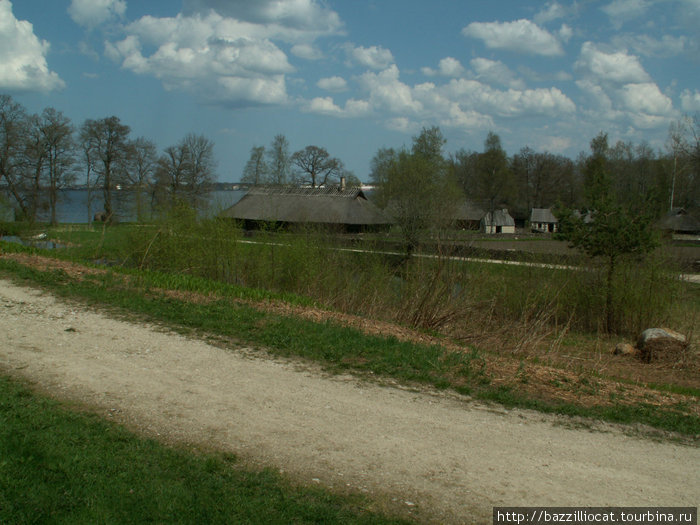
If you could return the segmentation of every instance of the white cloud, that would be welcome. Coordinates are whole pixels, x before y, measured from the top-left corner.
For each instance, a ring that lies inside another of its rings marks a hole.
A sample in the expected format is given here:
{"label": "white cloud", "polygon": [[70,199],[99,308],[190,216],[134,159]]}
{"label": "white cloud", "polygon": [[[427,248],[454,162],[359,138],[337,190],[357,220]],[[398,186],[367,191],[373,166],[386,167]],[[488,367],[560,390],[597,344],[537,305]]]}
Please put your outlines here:
{"label": "white cloud", "polygon": [[341,77],[335,76],[331,77],[323,78],[317,82],[317,86],[322,89],[329,91],[338,92],[343,91],[347,89],[347,84],[346,80]]}
{"label": "white cloud", "polygon": [[421,122],[436,122],[442,126],[467,130],[480,130],[492,128],[494,124],[493,117],[514,118],[525,116],[538,116],[559,117],[576,112],[576,105],[557,88],[528,90],[509,89],[497,90],[479,81],[462,78],[453,80],[442,86],[427,82],[411,86],[401,81],[398,68],[393,65],[380,73],[366,72],[357,80],[366,93],[366,99],[362,101],[352,100],[361,110],[351,111],[350,100],[343,109],[328,98],[315,99],[307,110],[335,116],[373,115],[380,116],[384,125],[397,130],[415,129]]}
{"label": "white cloud", "polygon": [[291,49],[291,53],[296,56],[308,60],[318,60],[323,58],[323,53],[318,48],[311,44],[296,44]]}
{"label": "white cloud", "polygon": [[552,21],[566,17],[568,14],[568,10],[556,1],[547,3],[543,9],[534,16],[535,23],[540,24],[545,24]]}
{"label": "white cloud", "polygon": [[381,108],[387,111],[403,115],[408,114],[418,114],[422,109],[422,105],[418,101],[414,99],[411,87],[399,80],[399,70],[394,64],[385,70],[379,73],[367,72],[360,77],[360,83],[369,94],[369,100],[372,107],[377,108]]}
{"label": "white cloud", "polygon": [[540,138],[539,144],[540,148],[545,151],[552,153],[562,153],[569,149],[572,145],[572,141],[570,137],[556,136],[545,136]]}
{"label": "white cloud", "polygon": [[368,101],[364,101],[352,99],[348,100],[343,108],[335,104],[331,97],[318,97],[311,100],[303,109],[309,112],[342,118],[357,117],[361,117],[370,114],[370,105]]}
{"label": "white cloud", "polygon": [[558,35],[562,42],[566,43],[567,42],[571,39],[573,35],[573,31],[572,28],[565,24],[564,25],[563,23],[558,32]]}
{"label": "white cloud", "polygon": [[625,22],[643,15],[649,7],[649,2],[646,0],[614,0],[613,2],[601,8],[610,18],[614,25],[618,27]]}
{"label": "white cloud", "polygon": [[0,88],[7,89],[33,91],[49,91],[62,88],[66,85],[56,73],[49,70],[46,58],[50,46],[47,41],[41,40],[34,34],[33,25],[27,21],[21,21],[15,18],[12,8],[12,3],[8,0],[0,0]]}
{"label": "white cloud", "polygon": [[619,48],[625,48],[633,50],[641,55],[650,57],[667,58],[679,55],[684,51],[690,40],[685,36],[674,37],[669,35],[664,35],[660,40],[647,35],[639,34],[637,35],[629,34],[615,36],[612,41],[615,46]]}
{"label": "white cloud", "polygon": [[437,75],[449,77],[460,77],[466,72],[460,61],[452,57],[447,57],[440,60],[437,71],[427,67],[421,69],[421,71],[428,76],[435,76]]}
{"label": "white cloud", "polygon": [[626,109],[633,113],[641,113],[649,115],[672,117],[674,113],[672,102],[666,95],[662,94],[657,85],[653,83],[641,83],[637,84],[628,84],[622,87],[619,93],[622,103]]}
{"label": "white cloud", "polygon": [[280,33],[284,33],[293,38],[298,38],[305,34],[307,38],[341,33],[343,25],[337,13],[316,0],[183,0],[183,12],[188,15],[208,15],[212,10],[224,17],[245,21],[258,25],[278,28]]}
{"label": "white cloud", "polygon": [[579,59],[575,62],[575,69],[585,77],[593,78],[600,82],[610,82],[619,84],[648,82],[650,78],[640,63],[637,57],[630,55],[625,51],[611,52],[603,51],[591,42],[585,42],[582,47]]}
{"label": "white cloud", "polygon": [[644,69],[636,56],[629,55],[626,51],[608,52],[600,49],[589,41],[582,46],[581,56],[575,65],[576,71],[582,76],[577,81],[577,85],[592,102],[588,114],[591,119],[620,125],[628,123],[637,128],[649,128],[667,126],[670,119],[677,114],[669,97],[663,94]]}
{"label": "white cloud", "polygon": [[477,79],[490,83],[494,83],[517,89],[522,89],[524,85],[523,81],[517,78],[514,72],[509,69],[506,65],[499,61],[495,61],[484,58],[475,58],[470,63],[476,74]]}
{"label": "white cloud", "polygon": [[[167,89],[178,89],[190,91],[210,101],[233,105],[280,104],[287,102],[284,74],[294,71],[286,56],[271,40],[264,38],[265,28],[225,18],[211,10],[207,16],[189,16],[179,15],[173,18],[144,17],[126,27],[127,37],[120,42],[106,44],[106,54],[121,63],[123,67],[139,74],[151,75],[161,80]],[[153,47],[153,53],[144,52],[145,47]]]}
{"label": "white cloud", "polygon": [[318,97],[310,100],[307,110],[310,112],[323,114],[337,116],[342,116],[342,109],[334,103],[332,97]]}
{"label": "white cloud", "polygon": [[390,50],[385,49],[380,46],[373,46],[366,48],[361,46],[357,47],[350,44],[346,46],[346,52],[352,62],[371,69],[378,70],[385,69],[394,63],[394,58]]}
{"label": "white cloud", "polygon": [[124,16],[127,6],[125,0],[72,0],[68,10],[70,17],[79,25],[89,28],[94,28],[116,18],[120,18]]}
{"label": "white cloud", "polygon": [[449,94],[451,99],[459,102],[462,107],[469,108],[477,108],[490,114],[505,117],[542,116],[554,117],[574,113],[577,106],[562,92],[557,88],[546,88],[522,90],[510,89],[504,91],[491,88],[477,81],[461,79],[452,81],[445,89]]}
{"label": "white cloud", "polygon": [[488,48],[497,49],[502,49],[529,54],[549,56],[559,56],[564,54],[561,44],[556,37],[529,20],[523,19],[512,22],[494,22],[486,23],[474,22],[465,27],[462,31],[462,35],[482,40]]}
{"label": "white cloud", "polygon": [[697,90],[691,91],[687,89],[681,93],[681,106],[684,112],[691,112],[700,111],[700,91]]}

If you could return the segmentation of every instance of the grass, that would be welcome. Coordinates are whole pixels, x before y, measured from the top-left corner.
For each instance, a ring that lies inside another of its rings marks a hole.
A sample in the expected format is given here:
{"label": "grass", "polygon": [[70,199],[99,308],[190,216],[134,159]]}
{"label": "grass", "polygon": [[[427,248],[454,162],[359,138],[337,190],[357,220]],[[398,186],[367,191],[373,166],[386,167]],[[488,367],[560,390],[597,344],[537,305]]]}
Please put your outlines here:
{"label": "grass", "polygon": [[138,436],[115,424],[32,393],[27,387],[0,376],[0,523],[67,523],[73,524],[114,523],[248,523],[252,524],[331,523],[384,524],[402,522],[367,510],[368,501],[357,496],[338,496],[322,489],[296,486],[272,470],[256,471],[244,468],[233,455],[224,453],[205,453],[167,447],[153,440]]}
{"label": "grass", "polygon": [[[700,435],[700,418],[686,411],[641,404],[627,405],[615,401],[597,406],[562,402],[506,386],[493,384],[484,354],[474,347],[468,352],[455,352],[435,344],[431,345],[400,341],[394,337],[367,335],[359,330],[328,321],[316,322],[291,315],[283,315],[254,308],[237,300],[242,294],[254,297],[277,297],[269,292],[244,291],[239,287],[187,276],[162,274],[157,272],[113,271],[98,275],[74,278],[62,271],[42,271],[19,264],[7,259],[0,259],[0,269],[5,273],[40,284],[61,295],[117,308],[120,312],[164,323],[182,331],[207,335],[259,346],[276,355],[306,359],[320,364],[331,371],[351,371],[439,388],[450,388],[483,400],[494,401],[508,406],[534,409],[545,412],[588,417],[626,424],[638,423],[691,436]],[[163,285],[170,289],[207,291],[206,300],[192,301],[168,296]],[[536,386],[523,371],[520,383],[527,387]],[[693,395],[696,389],[685,389],[683,393]]]}

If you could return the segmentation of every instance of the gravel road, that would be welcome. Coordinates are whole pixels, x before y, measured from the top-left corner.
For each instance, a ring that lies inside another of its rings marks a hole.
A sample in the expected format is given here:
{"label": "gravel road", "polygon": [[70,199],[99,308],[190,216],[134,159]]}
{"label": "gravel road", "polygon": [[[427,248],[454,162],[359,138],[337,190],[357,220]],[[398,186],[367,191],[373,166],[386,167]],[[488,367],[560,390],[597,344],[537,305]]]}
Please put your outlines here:
{"label": "gravel road", "polygon": [[108,417],[170,442],[181,441],[234,452],[252,464],[276,467],[300,482],[367,493],[386,509],[402,508],[422,521],[449,523],[491,523],[492,506],[697,506],[700,501],[700,448],[632,435],[612,425],[595,424],[573,425],[569,419],[483,405],[449,393],[412,390],[346,376],[329,376],[309,365],[275,359],[247,348],[225,349],[141,323],[124,322],[54,298],[51,294],[0,281],[0,369],[31,380],[56,397],[83,401]]}

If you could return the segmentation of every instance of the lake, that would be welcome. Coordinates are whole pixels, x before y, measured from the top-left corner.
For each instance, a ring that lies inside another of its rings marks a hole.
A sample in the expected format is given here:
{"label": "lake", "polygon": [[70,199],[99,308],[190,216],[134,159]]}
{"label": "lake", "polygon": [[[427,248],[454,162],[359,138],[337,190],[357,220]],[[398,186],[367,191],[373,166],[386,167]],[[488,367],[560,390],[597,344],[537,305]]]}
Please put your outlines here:
{"label": "lake", "polygon": [[[92,192],[92,202],[88,214],[88,194],[87,190],[70,189],[61,191],[57,208],[57,220],[61,223],[89,223],[96,212],[103,210],[102,192]],[[212,192],[207,196],[208,204],[202,212],[203,216],[211,217],[238,202],[245,194],[247,190],[218,190]],[[118,220],[128,222],[136,220],[136,213],[134,203],[134,192],[124,190],[113,192],[113,205]],[[38,221],[48,222],[50,218],[49,210],[41,210],[38,215]],[[144,202],[148,202],[148,197],[144,197]]]}

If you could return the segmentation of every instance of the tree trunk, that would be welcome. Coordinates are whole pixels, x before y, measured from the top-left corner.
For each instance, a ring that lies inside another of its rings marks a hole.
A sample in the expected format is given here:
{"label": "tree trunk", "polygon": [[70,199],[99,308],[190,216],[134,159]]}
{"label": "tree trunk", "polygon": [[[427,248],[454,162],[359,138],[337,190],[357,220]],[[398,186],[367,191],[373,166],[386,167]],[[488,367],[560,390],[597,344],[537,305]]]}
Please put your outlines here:
{"label": "tree trunk", "polygon": [[613,333],[614,329],[613,297],[613,282],[616,263],[616,259],[614,256],[610,256],[608,263],[606,290],[606,333]]}

